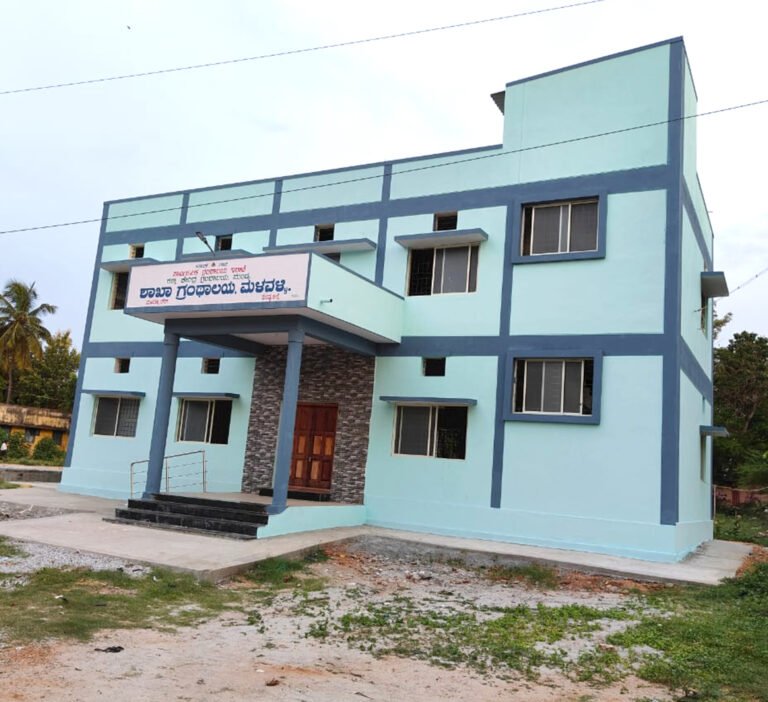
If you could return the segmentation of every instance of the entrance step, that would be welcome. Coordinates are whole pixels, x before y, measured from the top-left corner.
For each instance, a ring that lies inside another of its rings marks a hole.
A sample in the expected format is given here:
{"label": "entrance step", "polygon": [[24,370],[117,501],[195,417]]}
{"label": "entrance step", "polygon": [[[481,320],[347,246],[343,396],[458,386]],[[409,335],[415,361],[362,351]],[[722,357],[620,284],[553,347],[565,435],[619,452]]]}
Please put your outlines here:
{"label": "entrance step", "polygon": [[240,539],[256,539],[258,527],[267,524],[268,518],[265,505],[245,502],[233,502],[222,500],[166,494],[156,494],[150,499],[130,499],[126,507],[116,509],[114,521],[130,524],[192,531],[214,535]]}
{"label": "entrance step", "polygon": [[[288,499],[295,499],[311,501],[325,502],[330,501],[330,492],[325,490],[320,490],[309,488],[289,488],[287,495]],[[258,494],[262,496],[273,496],[273,488],[269,487],[264,487],[258,489]]]}

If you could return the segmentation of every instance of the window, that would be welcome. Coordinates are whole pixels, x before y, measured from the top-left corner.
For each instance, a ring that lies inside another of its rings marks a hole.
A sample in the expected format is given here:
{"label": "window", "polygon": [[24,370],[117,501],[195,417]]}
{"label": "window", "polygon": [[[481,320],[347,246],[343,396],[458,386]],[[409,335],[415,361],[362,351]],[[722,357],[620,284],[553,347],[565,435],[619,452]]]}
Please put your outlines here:
{"label": "window", "polygon": [[434,215],[433,226],[433,231],[440,231],[453,230],[457,229],[458,220],[458,216],[457,212],[445,212],[443,213],[437,213]]}
{"label": "window", "polygon": [[571,415],[592,415],[593,404],[592,398],[594,371],[594,361],[590,359],[517,359],[515,363],[515,377],[513,395],[515,413],[533,413]]}
{"label": "window", "polygon": [[33,443],[39,435],[40,430],[35,428],[25,428],[24,437],[24,441],[27,443]]}
{"label": "window", "polygon": [[428,249],[411,249],[410,256],[408,295],[413,296],[437,294],[475,292],[477,281],[478,245],[457,247]]}
{"label": "window", "polygon": [[328,224],[326,225],[316,225],[314,233],[314,241],[317,242],[330,241],[334,240],[334,224]]}
{"label": "window", "polygon": [[215,251],[229,251],[232,249],[232,245],[233,239],[232,235],[223,235],[221,236],[217,236],[215,240]]}
{"label": "window", "polygon": [[423,376],[445,376],[446,360],[444,356],[440,358],[423,358]]}
{"label": "window", "polygon": [[708,331],[709,305],[709,299],[702,294],[700,300],[701,301],[700,314],[700,326],[701,330],[706,336]]}
{"label": "window", "polygon": [[202,362],[202,373],[207,374],[218,374],[220,370],[220,358],[204,358]]}
{"label": "window", "polygon": [[466,446],[467,407],[421,406],[398,406],[396,417],[395,446],[394,452],[397,454],[425,456],[456,459],[464,459]]}
{"label": "window", "polygon": [[138,259],[144,257],[144,252],[145,248],[143,244],[134,244],[136,245],[131,245],[130,250],[130,258],[134,258]]}
{"label": "window", "polygon": [[96,413],[93,432],[98,435],[131,437],[135,436],[139,409],[139,400],[129,398],[97,397]]}
{"label": "window", "polygon": [[130,367],[130,358],[115,358],[115,373],[129,373]]}
{"label": "window", "polygon": [[200,400],[182,399],[177,436],[177,441],[189,441],[219,444],[228,444],[228,439],[232,406],[232,400]]}
{"label": "window", "polygon": [[525,206],[523,210],[523,224],[521,242],[521,254],[525,256],[592,251],[598,251],[598,199],[589,199]]}
{"label": "window", "polygon": [[64,434],[63,430],[52,430],[52,439],[57,445],[61,446],[63,442]]}
{"label": "window", "polygon": [[125,308],[129,277],[129,272],[115,272],[113,275],[113,281],[111,297],[110,309],[115,310],[121,310]]}

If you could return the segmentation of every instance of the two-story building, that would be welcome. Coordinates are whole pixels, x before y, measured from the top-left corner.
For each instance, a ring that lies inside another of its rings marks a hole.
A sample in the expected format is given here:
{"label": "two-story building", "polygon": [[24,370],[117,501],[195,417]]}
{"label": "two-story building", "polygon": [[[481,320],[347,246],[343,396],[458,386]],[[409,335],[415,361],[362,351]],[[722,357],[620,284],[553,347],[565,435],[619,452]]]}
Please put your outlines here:
{"label": "two-story building", "polygon": [[[137,492],[199,489],[182,483],[165,486],[169,457],[204,450],[207,492],[273,492],[265,535],[349,524],[363,524],[668,560],[677,560],[711,537],[712,297],[728,293],[723,274],[712,271],[712,234],[696,168],[696,95],[682,39],[674,39],[513,82],[491,97],[504,116],[503,143],[481,148],[109,202],[104,206],[70,446],[61,489],[115,497]],[[288,494],[329,498],[316,506],[285,505]]]}

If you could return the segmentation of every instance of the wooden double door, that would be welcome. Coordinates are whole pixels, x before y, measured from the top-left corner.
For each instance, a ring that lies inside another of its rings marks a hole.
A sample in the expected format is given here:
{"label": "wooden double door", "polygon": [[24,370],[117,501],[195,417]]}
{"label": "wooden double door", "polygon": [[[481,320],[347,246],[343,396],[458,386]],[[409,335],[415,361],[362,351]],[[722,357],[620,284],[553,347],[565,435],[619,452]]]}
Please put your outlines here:
{"label": "wooden double door", "polygon": [[307,489],[321,491],[330,490],[335,446],[338,406],[333,404],[299,403],[297,407],[289,488],[294,489]]}

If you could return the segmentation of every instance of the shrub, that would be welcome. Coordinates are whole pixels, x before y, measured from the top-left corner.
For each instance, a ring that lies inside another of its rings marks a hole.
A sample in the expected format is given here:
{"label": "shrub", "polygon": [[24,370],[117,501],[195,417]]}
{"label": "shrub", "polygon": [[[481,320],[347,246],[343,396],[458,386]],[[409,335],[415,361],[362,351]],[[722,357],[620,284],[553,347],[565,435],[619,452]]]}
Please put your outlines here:
{"label": "shrub", "polygon": [[44,437],[35,445],[32,456],[36,460],[50,462],[63,462],[65,452],[54,442],[52,438]]}
{"label": "shrub", "polygon": [[8,439],[8,460],[16,460],[28,457],[29,453],[30,445],[24,441],[24,432],[12,431]]}

